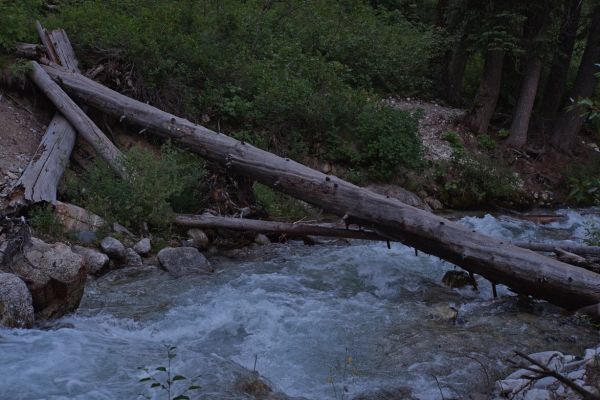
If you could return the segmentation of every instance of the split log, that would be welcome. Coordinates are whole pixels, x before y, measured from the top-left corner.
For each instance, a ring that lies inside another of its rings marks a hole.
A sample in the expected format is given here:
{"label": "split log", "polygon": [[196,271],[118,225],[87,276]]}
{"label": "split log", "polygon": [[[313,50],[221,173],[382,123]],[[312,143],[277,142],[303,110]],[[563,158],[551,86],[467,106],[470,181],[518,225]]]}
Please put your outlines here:
{"label": "split log", "polygon": [[120,177],[125,177],[126,173],[124,163],[124,156],[120,151],[104,134],[76,103],[63,91],[59,85],[54,82],[37,62],[32,61],[29,76],[32,80],[46,95],[50,99],[57,109],[70,123],[77,131],[112,168]]}
{"label": "split log", "polygon": [[386,241],[387,239],[376,233],[371,231],[352,229],[346,229],[345,227],[335,224],[321,224],[291,223],[216,216],[208,213],[198,215],[177,215],[174,220],[175,225],[205,229],[226,229],[238,231],[248,231],[253,232],[286,235],[293,237],[316,236],[334,237],[356,239],[380,241]]}
{"label": "split log", "polygon": [[556,253],[560,250],[576,254],[580,256],[596,256],[600,257],[600,246],[589,246],[573,244],[565,242],[555,243],[543,243],[521,242],[513,242],[516,246],[532,250],[541,252]]}
{"label": "split log", "polygon": [[309,168],[292,160],[280,157],[160,110],[147,104],[131,99],[80,75],[47,65],[44,69],[70,94],[87,104],[130,123],[138,125],[161,136],[178,141],[207,159],[224,164],[231,171],[249,176],[262,183],[331,212],[363,226],[370,227],[407,245],[444,259],[461,267],[470,272],[479,274],[496,284],[505,284],[516,292],[531,295],[570,309],[600,303],[600,275],[515,246],[505,241],[486,236],[457,223],[407,205],[403,203]]}
{"label": "split log", "polygon": [[[16,184],[11,196],[11,202],[15,205],[25,201],[38,202],[44,201],[54,203],[57,197],[57,187],[67,165],[75,143],[76,131],[66,119],[57,113],[53,118],[43,136],[40,144],[22,175]],[[74,72],[79,72],[77,65],[77,60],[66,33],[60,29],[49,32],[36,21],[36,28],[44,46],[21,44],[20,49],[33,49],[35,55],[46,53],[51,61],[69,68]]]}

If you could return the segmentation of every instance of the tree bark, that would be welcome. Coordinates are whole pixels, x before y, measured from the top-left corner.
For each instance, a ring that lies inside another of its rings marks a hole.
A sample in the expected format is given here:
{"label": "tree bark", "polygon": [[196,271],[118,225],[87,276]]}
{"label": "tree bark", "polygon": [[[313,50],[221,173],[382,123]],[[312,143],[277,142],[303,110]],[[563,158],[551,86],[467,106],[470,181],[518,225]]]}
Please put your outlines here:
{"label": "tree bark", "polygon": [[451,51],[451,55],[447,70],[448,70],[447,77],[447,98],[450,104],[454,106],[461,106],[463,102],[462,99],[464,75],[468,57],[466,37],[461,37],[455,48]]}
{"label": "tree bark", "polygon": [[586,46],[581,61],[573,87],[570,92],[569,97],[575,103],[566,105],[558,116],[552,127],[550,142],[557,149],[566,153],[570,153],[574,146],[576,137],[585,122],[585,108],[579,105],[578,101],[582,99],[591,97],[594,91],[597,80],[597,74],[600,70],[597,64],[600,62],[600,6],[597,6],[594,10],[591,18]]}
{"label": "tree bark", "polygon": [[568,5],[563,16],[557,49],[554,55],[544,92],[540,109],[541,119],[541,125],[543,129],[554,119],[560,107],[565,92],[566,84],[575,42],[579,25],[583,1],[581,0],[569,0]]}
{"label": "tree bark", "polygon": [[[66,119],[57,113],[53,118],[42,138],[41,142],[25,170],[15,186],[11,194],[11,203],[14,205],[27,202],[39,202],[43,201],[54,203],[57,199],[57,187],[67,165],[75,143],[76,135],[75,130]],[[22,44],[17,48],[29,49],[30,54],[21,54],[31,57],[39,56],[42,52],[46,53],[52,62],[68,67],[74,72],[79,72],[75,55],[65,31],[60,29],[49,32],[37,22],[36,27],[44,46]]]}
{"label": "tree bark", "polygon": [[160,110],[150,105],[131,99],[82,76],[48,65],[45,70],[76,98],[104,112],[147,129],[163,137],[170,138],[185,145],[191,150],[212,161],[223,164],[231,171],[249,176],[266,185],[344,217],[345,221],[376,229],[378,233],[398,240],[407,245],[442,258],[467,270],[481,275],[494,283],[505,284],[518,293],[529,294],[567,308],[578,308],[600,302],[600,275],[552,259],[476,232],[467,227],[351,184],[336,177],[319,172],[286,158],[280,157]]}
{"label": "tree bark", "polygon": [[126,171],[124,165],[124,156],[118,149],[103,133],[75,102],[63,91],[59,85],[54,82],[37,62],[33,61],[31,64],[31,70],[28,75],[34,82],[46,95],[50,99],[57,109],[71,124],[79,133],[94,149],[111,167],[120,177],[126,177]]}
{"label": "tree bark", "polygon": [[504,50],[488,50],[485,59],[484,71],[474,103],[465,120],[466,125],[472,130],[477,133],[483,133],[487,132],[492,117],[495,111],[500,91],[504,57]]}

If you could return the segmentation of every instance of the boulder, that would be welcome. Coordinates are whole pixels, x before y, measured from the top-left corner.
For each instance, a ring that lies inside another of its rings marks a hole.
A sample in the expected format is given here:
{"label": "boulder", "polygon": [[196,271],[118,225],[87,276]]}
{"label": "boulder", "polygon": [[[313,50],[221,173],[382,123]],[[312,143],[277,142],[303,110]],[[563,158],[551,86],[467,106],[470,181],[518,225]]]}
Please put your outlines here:
{"label": "boulder", "polygon": [[371,184],[366,188],[374,192],[388,197],[397,199],[404,203],[414,207],[422,209],[428,211],[432,211],[430,206],[418,196],[416,194],[396,185],[386,184]]}
{"label": "boulder", "polygon": [[127,248],[126,251],[126,265],[129,267],[143,267],[144,265],[141,257],[135,250],[131,248]]}
{"label": "boulder", "polygon": [[458,270],[450,270],[445,273],[442,279],[442,283],[451,288],[462,288],[469,285],[476,287],[476,282],[467,272]]}
{"label": "boulder", "polygon": [[18,276],[8,273],[0,273],[0,326],[12,328],[29,328],[33,325],[34,317],[34,312],[31,295],[25,283]]}
{"label": "boulder", "polygon": [[124,245],[118,240],[110,236],[103,239],[100,245],[101,249],[105,253],[112,259],[121,260],[125,260],[126,256],[126,249]]}
{"label": "boulder", "polygon": [[105,271],[109,264],[109,257],[105,254],[99,251],[94,249],[76,245],[71,248],[74,253],[78,254],[83,257],[83,258],[87,273],[95,275],[99,274]]}
{"label": "boulder", "polygon": [[191,240],[193,245],[202,248],[206,248],[210,243],[210,241],[208,237],[204,231],[200,229],[194,228],[187,230],[187,234]]}
{"label": "boulder", "polygon": [[66,231],[72,231],[76,232],[85,231],[96,231],[105,224],[105,221],[100,217],[78,206],[72,204],[56,201],[54,204],[54,211],[58,221],[62,224]]}
{"label": "boulder", "polygon": [[150,253],[151,249],[151,242],[149,238],[144,238],[139,241],[133,246],[133,250],[138,254],[142,256],[146,256]]}
{"label": "boulder", "polygon": [[22,255],[14,259],[10,267],[11,271],[25,282],[31,294],[36,319],[42,319],[57,318],[77,309],[83,295],[87,275],[83,257],[73,252],[70,247],[62,243],[49,244],[32,237],[30,242],[24,247]]}
{"label": "boulder", "polygon": [[267,245],[271,243],[270,239],[265,235],[263,234],[258,234],[255,238],[254,242],[260,245]]}
{"label": "boulder", "polygon": [[176,248],[168,247],[162,249],[157,256],[160,263],[163,268],[172,274],[177,277],[189,274],[198,273],[210,273],[214,271],[210,266],[208,261],[195,247],[178,247]]}

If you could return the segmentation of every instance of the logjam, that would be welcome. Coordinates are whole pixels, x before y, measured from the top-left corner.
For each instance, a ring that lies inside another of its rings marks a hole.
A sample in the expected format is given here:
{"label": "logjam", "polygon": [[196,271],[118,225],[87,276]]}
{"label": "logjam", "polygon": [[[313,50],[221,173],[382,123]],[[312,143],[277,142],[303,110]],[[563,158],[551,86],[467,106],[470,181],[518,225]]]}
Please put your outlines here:
{"label": "logjam", "polygon": [[[208,159],[222,164],[232,171],[249,176],[264,184],[322,208],[327,211],[344,217],[345,221],[376,229],[378,233],[394,238],[407,245],[449,261],[472,273],[480,274],[495,284],[505,284],[516,292],[531,295],[571,309],[600,303],[600,275],[515,246],[507,242],[481,234],[467,227],[357,186],[333,176],[316,171],[289,159],[280,157],[160,110],[150,105],[131,99],[78,74],[48,65],[44,70],[68,92],[79,100],[129,123],[138,125],[161,136],[175,140]],[[64,107],[64,98],[55,96],[50,99],[57,102],[57,106]]]}
{"label": "logjam", "polygon": [[76,103],[63,91],[59,85],[54,82],[37,62],[32,61],[29,76],[32,80],[46,95],[50,99],[57,109],[70,123],[77,131],[112,168],[119,176],[124,177],[126,173],[124,165],[124,156],[120,151],[104,134]]}
{"label": "logjam", "polygon": [[[37,149],[25,170],[16,184],[11,196],[11,200],[14,205],[24,201],[35,202],[47,201],[53,204],[56,200],[57,187],[67,165],[75,143],[76,132],[69,122],[58,113],[56,113],[49,125]],[[21,44],[22,56],[32,57],[45,51],[51,61],[69,68],[75,72],[79,72],[76,59],[69,40],[64,30],[60,29],[49,32],[37,22],[36,27],[44,46]],[[33,52],[33,54],[27,54],[26,51]]]}

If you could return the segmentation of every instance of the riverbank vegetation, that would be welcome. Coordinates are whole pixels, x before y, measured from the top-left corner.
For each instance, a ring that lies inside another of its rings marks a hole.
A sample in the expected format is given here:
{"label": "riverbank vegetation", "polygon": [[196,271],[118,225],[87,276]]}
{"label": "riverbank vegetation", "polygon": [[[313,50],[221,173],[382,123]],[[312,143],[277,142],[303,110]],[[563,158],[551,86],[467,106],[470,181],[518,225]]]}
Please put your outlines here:
{"label": "riverbank vegetation", "polygon": [[[0,10],[4,20],[0,32],[1,64],[7,66],[14,62],[13,46],[16,41],[36,42],[33,20],[40,19],[49,27],[61,26],[69,33],[84,72],[103,66],[96,79],[123,93],[268,150],[314,166],[332,165],[335,174],[362,185],[375,181],[400,184],[447,207],[468,208],[498,204],[517,207],[557,203],[588,205],[599,203],[598,150],[596,74],[600,51],[598,27],[600,7],[595,1],[554,0],[546,4],[499,1],[481,3],[464,0],[300,2],[262,0],[203,2],[185,0],[166,2],[127,0],[115,1],[25,0],[2,2]],[[424,148],[431,145],[419,133],[424,114],[417,109],[401,110],[381,100],[391,96],[402,99],[410,96],[466,110],[454,123],[456,127],[441,136],[451,145],[453,155],[445,159],[430,158]],[[128,200],[138,199],[134,210],[109,210],[117,202],[101,205],[103,196],[68,195],[94,210],[127,219],[164,221],[164,209],[139,204],[142,196],[128,189]],[[107,170],[96,166],[79,178],[95,185],[117,183]],[[212,196],[185,188],[186,197],[195,193],[197,203]],[[186,202],[170,192],[158,203]],[[88,193],[111,192],[90,186]],[[270,208],[287,209],[281,203]]]}

